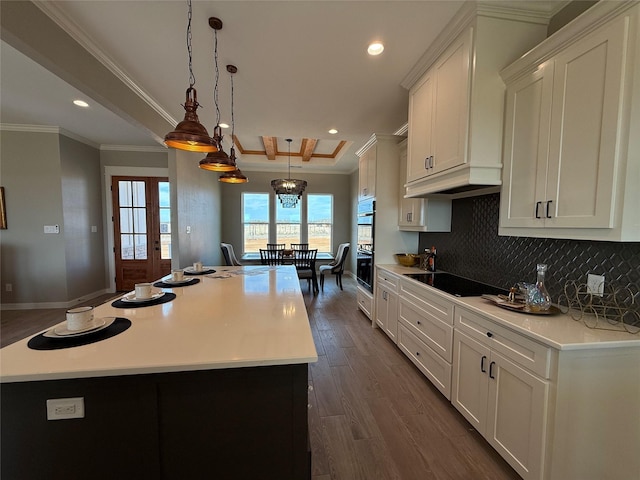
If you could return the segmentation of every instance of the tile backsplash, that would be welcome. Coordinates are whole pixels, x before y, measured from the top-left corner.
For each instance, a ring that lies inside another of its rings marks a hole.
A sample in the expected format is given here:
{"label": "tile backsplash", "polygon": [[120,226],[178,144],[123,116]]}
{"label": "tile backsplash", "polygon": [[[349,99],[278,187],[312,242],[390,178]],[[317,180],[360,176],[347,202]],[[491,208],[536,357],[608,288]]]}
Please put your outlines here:
{"label": "tile backsplash", "polygon": [[448,233],[421,233],[419,243],[420,252],[433,245],[437,247],[437,268],[506,289],[520,281],[536,282],[536,263],[547,263],[546,285],[554,302],[559,297],[567,280],[586,282],[588,273],[604,275],[606,284],[610,282],[617,286],[629,287],[634,292],[636,307],[640,300],[640,242],[627,243],[498,236],[500,194],[492,194],[455,200],[452,207],[452,231]]}

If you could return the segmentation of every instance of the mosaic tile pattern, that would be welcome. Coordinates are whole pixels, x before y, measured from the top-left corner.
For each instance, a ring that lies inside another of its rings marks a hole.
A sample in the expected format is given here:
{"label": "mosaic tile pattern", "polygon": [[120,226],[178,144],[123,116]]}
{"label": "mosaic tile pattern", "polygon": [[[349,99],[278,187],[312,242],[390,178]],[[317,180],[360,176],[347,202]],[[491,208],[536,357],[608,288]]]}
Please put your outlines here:
{"label": "mosaic tile pattern", "polygon": [[562,292],[565,282],[571,280],[586,282],[587,274],[591,273],[605,276],[605,282],[613,285],[632,288],[637,306],[640,301],[640,242],[603,242],[498,236],[500,194],[454,200],[452,211],[452,233],[420,233],[420,251],[435,244],[438,254],[437,268],[503,288],[508,288],[520,281],[536,282],[536,263],[548,263],[546,284],[554,302]]}

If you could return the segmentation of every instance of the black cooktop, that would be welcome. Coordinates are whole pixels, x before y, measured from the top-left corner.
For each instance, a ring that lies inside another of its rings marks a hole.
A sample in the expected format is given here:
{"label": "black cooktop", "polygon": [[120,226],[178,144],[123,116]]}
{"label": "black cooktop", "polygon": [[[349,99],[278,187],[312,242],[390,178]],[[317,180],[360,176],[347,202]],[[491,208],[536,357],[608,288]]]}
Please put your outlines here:
{"label": "black cooktop", "polygon": [[483,294],[491,294],[495,295],[502,294],[508,294],[508,291],[503,289],[479,282],[463,277],[444,272],[438,272],[436,273],[405,274],[406,276],[455,296],[461,297],[474,296],[480,296]]}

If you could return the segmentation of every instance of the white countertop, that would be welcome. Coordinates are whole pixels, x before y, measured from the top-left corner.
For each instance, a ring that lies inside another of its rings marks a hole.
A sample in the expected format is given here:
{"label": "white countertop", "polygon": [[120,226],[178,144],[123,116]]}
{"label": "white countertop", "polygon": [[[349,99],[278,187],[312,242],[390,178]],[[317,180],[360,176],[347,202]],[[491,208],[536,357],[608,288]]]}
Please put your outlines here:
{"label": "white countertop", "polygon": [[[628,332],[589,328],[580,321],[573,320],[569,314],[545,315],[534,315],[506,310],[497,306],[491,302],[480,297],[456,297],[414,280],[409,280],[451,300],[457,305],[463,306],[485,316],[491,320],[550,347],[560,350],[569,350],[632,347],[640,347],[640,334],[632,334]],[[422,270],[392,264],[375,266],[396,274],[401,275],[408,273],[426,273]]]}
{"label": "white countertop", "polygon": [[[88,345],[56,350],[38,351],[27,348],[29,337],[0,350],[0,373],[2,382],[64,379],[259,366],[308,363],[317,361],[317,355],[297,274],[294,266],[261,267],[213,267],[218,271],[211,275],[198,276],[200,283],[186,287],[165,289],[178,295],[173,301],[149,307],[121,309],[111,307],[112,301],[95,308],[95,317],[124,317],[132,321],[131,327],[119,335]],[[228,278],[211,278],[224,271],[245,272]]]}

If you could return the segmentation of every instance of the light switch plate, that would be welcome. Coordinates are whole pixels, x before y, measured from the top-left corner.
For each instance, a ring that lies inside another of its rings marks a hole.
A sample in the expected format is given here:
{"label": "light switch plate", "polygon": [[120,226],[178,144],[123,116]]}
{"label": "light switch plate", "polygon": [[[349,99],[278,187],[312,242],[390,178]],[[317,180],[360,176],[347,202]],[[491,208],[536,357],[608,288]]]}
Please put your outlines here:
{"label": "light switch plate", "polygon": [[47,234],[58,234],[59,232],[59,225],[45,225],[44,228],[44,233]]}
{"label": "light switch plate", "polygon": [[587,285],[587,292],[593,295],[597,296],[602,297],[604,293],[604,288],[605,276],[601,275],[588,274]]}

